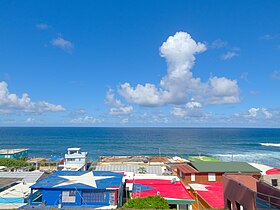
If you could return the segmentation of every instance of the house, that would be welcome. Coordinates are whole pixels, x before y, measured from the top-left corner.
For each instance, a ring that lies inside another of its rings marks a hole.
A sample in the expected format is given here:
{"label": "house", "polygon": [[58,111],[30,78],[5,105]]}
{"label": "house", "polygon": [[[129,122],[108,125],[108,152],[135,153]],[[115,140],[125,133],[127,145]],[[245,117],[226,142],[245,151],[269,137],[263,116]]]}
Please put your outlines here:
{"label": "house", "polygon": [[28,157],[28,153],[29,149],[25,148],[20,148],[22,149],[1,149],[0,152],[0,158],[5,158],[22,159],[27,159]]}
{"label": "house", "polygon": [[31,186],[30,206],[43,205],[49,207],[77,207],[98,208],[113,209],[122,205],[122,199],[123,183],[122,185],[123,174],[105,171],[59,171],[43,179]]}
{"label": "house", "polygon": [[190,162],[192,163],[177,166],[177,175],[185,184],[194,183],[199,183],[203,184],[209,182],[222,182],[222,175],[226,173],[242,173],[249,174],[255,177],[259,178],[261,175],[260,173],[261,171],[247,163],[243,162]]}
{"label": "house", "polygon": [[115,165],[97,165],[95,169],[95,170],[100,171],[105,171],[124,172],[132,172],[136,174],[151,174],[162,175],[164,172],[165,167],[152,165],[145,165],[127,164],[117,164],[119,165],[113,164]]}
{"label": "house", "polygon": [[192,209],[192,205],[195,201],[193,197],[189,193],[185,186],[182,183],[176,176],[154,176],[138,175],[133,178],[126,181],[126,187],[130,190],[132,198],[159,195],[163,197],[167,201],[171,208],[182,209]]}
{"label": "house", "polygon": [[272,184],[261,179],[259,181],[253,177],[248,175],[238,174],[226,174],[223,176],[224,196],[224,204],[228,209],[233,210],[237,210],[248,209],[252,210],[263,209],[280,209],[280,189],[271,185]]}
{"label": "house", "polygon": [[34,183],[45,175],[43,172],[0,172],[0,209],[13,209],[18,208],[27,204],[29,195],[30,195],[30,189],[29,187],[34,184]]}
{"label": "house", "polygon": [[194,210],[195,209],[224,209],[224,201],[223,184],[220,182],[208,182],[210,183],[200,184],[189,184],[190,190],[189,190],[191,195],[195,198],[195,203],[193,203]]}
{"label": "house", "polygon": [[86,170],[87,164],[88,153],[86,152],[82,152],[81,153],[80,148],[68,148],[67,150],[67,154],[65,154],[65,159],[64,166],[63,170]]}

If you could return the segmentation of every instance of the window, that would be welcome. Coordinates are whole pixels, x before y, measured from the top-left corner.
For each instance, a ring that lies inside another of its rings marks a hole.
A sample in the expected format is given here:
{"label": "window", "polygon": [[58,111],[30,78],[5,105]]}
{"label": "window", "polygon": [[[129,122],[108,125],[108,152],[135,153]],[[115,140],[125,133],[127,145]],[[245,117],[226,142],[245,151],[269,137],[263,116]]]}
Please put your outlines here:
{"label": "window", "polygon": [[115,193],[114,192],[110,192],[109,197],[109,203],[110,205],[114,205],[115,203]]}
{"label": "window", "polygon": [[179,170],[179,173],[180,177],[183,177],[182,173],[183,172]]}
{"label": "window", "polygon": [[234,202],[236,203],[237,210],[244,210],[243,206],[239,203],[238,202]]}
{"label": "window", "polygon": [[276,179],[271,179],[271,183],[273,187],[274,185],[274,187],[278,186],[278,180]]}
{"label": "window", "polygon": [[86,203],[102,203],[106,202],[106,192],[99,192],[91,190],[85,190],[84,192],[83,190],[82,198],[83,196],[83,201]]}
{"label": "window", "polygon": [[216,177],[215,173],[208,173],[208,181],[211,182],[211,181],[214,182],[216,181]]}
{"label": "window", "polygon": [[195,174],[191,174],[191,181],[195,181]]}
{"label": "window", "polygon": [[76,201],[76,191],[62,191],[62,203],[75,203]]}

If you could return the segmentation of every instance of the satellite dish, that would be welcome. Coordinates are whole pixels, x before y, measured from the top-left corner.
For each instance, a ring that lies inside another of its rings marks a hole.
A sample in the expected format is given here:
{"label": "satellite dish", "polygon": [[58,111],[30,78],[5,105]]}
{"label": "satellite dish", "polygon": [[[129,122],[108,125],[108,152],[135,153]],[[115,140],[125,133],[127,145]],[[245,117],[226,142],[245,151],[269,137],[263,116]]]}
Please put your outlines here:
{"label": "satellite dish", "polygon": [[172,178],[171,181],[172,184],[175,184],[176,182],[176,178]]}

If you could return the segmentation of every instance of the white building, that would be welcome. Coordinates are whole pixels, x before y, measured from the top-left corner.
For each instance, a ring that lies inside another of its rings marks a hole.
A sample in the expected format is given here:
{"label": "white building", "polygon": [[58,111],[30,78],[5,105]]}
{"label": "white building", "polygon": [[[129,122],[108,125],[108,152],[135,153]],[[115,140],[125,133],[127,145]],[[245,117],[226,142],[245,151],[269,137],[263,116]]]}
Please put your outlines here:
{"label": "white building", "polygon": [[76,171],[81,170],[86,170],[87,160],[88,153],[86,152],[82,152],[81,153],[80,148],[68,148],[67,150],[67,154],[65,154],[64,170],[72,170]]}

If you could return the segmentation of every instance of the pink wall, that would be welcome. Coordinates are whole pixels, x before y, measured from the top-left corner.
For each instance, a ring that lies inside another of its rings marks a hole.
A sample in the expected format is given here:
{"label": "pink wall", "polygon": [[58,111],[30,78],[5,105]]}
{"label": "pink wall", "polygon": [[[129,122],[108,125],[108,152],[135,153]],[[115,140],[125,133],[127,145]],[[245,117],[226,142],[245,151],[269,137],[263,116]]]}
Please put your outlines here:
{"label": "pink wall", "polygon": [[246,187],[242,185],[238,182],[226,176],[223,176],[224,197],[224,201],[225,207],[228,207],[228,200],[231,201],[233,210],[237,210],[236,202],[237,202],[243,206],[245,210],[246,209],[251,210],[255,210],[255,199],[254,195],[255,193]]}

